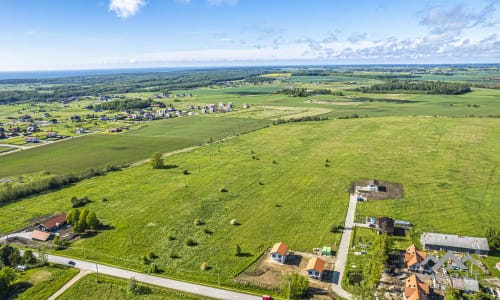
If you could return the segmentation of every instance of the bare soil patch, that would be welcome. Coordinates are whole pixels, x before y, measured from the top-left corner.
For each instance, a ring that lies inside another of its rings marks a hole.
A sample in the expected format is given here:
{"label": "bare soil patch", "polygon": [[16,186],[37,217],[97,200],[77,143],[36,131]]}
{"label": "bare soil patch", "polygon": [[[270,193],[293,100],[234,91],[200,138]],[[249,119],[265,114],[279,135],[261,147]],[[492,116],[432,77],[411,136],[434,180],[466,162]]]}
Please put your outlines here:
{"label": "bare soil patch", "polygon": [[[307,276],[305,269],[310,258],[316,257],[316,255],[304,252],[291,252],[288,256],[285,264],[275,263],[271,257],[268,249],[259,259],[246,270],[236,277],[235,281],[239,283],[251,285],[279,292],[283,280],[289,273],[298,273],[302,275]],[[335,261],[335,257],[331,256],[321,256],[322,259],[326,261],[324,274],[322,281],[309,279],[310,286],[308,296],[312,299],[333,299],[333,292],[331,292],[332,277]]]}
{"label": "bare soil patch", "polygon": [[[360,193],[369,199],[379,200],[390,199],[398,199],[403,198],[404,194],[404,189],[402,183],[397,183],[379,180],[378,181],[378,191],[365,191]],[[369,180],[358,181],[353,183],[349,188],[349,192],[354,193],[357,186],[365,187],[369,184]]]}

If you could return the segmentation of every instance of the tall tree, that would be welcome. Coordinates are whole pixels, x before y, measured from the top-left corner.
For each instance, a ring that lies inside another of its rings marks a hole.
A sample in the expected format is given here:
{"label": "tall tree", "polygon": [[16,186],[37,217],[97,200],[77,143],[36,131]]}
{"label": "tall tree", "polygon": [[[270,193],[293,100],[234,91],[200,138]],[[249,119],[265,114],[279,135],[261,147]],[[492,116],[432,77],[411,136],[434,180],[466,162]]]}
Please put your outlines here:
{"label": "tall tree", "polygon": [[151,164],[154,169],[160,169],[164,167],[164,160],[163,162],[162,154],[158,152],[154,152],[151,158]]}
{"label": "tall tree", "polygon": [[97,228],[99,225],[99,221],[97,218],[95,213],[93,212],[89,212],[86,218],[86,224],[88,228],[93,229],[97,229]]}

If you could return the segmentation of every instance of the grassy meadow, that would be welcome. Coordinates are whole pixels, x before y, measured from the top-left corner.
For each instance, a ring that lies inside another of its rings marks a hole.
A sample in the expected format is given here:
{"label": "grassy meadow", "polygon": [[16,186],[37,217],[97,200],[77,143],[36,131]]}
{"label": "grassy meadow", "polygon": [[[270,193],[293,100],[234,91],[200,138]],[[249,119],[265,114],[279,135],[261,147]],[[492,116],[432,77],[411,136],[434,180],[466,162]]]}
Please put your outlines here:
{"label": "grassy meadow", "polygon": [[[93,237],[79,240],[61,253],[142,270],[146,269],[140,258],[152,251],[159,257],[153,260],[166,275],[216,283],[219,274],[222,283],[231,284],[231,279],[249,265],[267,248],[279,241],[285,242],[294,250],[306,251],[338,241],[339,235],[330,232],[332,225],[343,223],[348,199],[345,189],[354,181],[373,178],[403,183],[405,199],[376,201],[359,204],[359,214],[379,216],[386,215],[411,221],[418,230],[482,236],[488,225],[499,227],[500,204],[493,196],[499,193],[500,179],[496,171],[500,156],[497,150],[500,119],[409,117],[389,117],[297,123],[274,126],[167,158],[166,164],[177,168],[153,170],[148,164],[86,180],[65,189],[29,198],[0,207],[0,232],[4,233],[26,225],[32,217],[69,210],[71,196],[87,196],[93,201],[85,207],[96,212],[99,219],[113,227]],[[206,261],[212,269],[201,272],[200,265]],[[240,245],[243,256],[235,256],[235,246]],[[197,217],[205,223],[199,226],[192,224]],[[242,225],[230,226],[231,219],[235,219]],[[197,245],[189,246],[185,243],[191,238]]]}
{"label": "grassy meadow", "polygon": [[51,265],[38,268],[30,269],[22,273],[18,273],[18,277],[13,284],[15,286],[23,287],[21,292],[15,295],[11,295],[12,299],[41,300],[47,299],[58,290],[67,282],[78,273],[77,269],[56,265]]}
{"label": "grassy meadow", "polygon": [[197,300],[208,299],[208,298],[180,292],[138,283],[144,289],[144,293],[135,294],[128,292],[128,284],[127,280],[112,277],[104,275],[99,275],[99,282],[97,283],[94,274],[83,277],[57,299],[62,300],[68,299],[69,300],[78,299],[82,300],[105,299],[134,299],[157,300],[163,299],[176,300]]}

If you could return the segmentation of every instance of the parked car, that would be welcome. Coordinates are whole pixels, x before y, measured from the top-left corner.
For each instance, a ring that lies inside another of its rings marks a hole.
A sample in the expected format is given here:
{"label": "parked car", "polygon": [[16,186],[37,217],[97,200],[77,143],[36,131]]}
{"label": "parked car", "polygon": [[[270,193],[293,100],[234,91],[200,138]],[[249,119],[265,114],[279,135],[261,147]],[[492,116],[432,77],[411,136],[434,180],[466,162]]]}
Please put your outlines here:
{"label": "parked car", "polygon": [[73,261],[68,261],[68,265],[73,266],[75,266],[77,264]]}
{"label": "parked car", "polygon": [[262,298],[262,300],[273,300],[273,298],[271,296],[267,295],[263,295]]}

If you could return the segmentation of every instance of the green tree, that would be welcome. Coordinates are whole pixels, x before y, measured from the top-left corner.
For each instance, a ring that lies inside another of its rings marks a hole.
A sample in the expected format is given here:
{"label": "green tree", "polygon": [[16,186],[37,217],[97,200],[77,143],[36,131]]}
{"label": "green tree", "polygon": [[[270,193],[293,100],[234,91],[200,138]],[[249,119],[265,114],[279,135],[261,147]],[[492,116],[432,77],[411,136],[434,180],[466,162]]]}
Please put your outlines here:
{"label": "green tree", "polygon": [[309,287],[309,283],[308,279],[304,276],[300,275],[297,273],[292,273],[285,277],[282,282],[282,292],[283,296],[287,297],[290,299],[301,299],[306,296],[307,291]]}
{"label": "green tree", "polygon": [[164,167],[164,160],[163,162],[162,154],[158,152],[154,152],[151,158],[151,164],[154,169],[160,169]]}
{"label": "green tree", "polygon": [[9,245],[5,245],[7,246],[0,247],[0,259],[3,265],[8,266],[14,266],[20,263],[21,259],[20,253],[18,249],[13,247]]}
{"label": "green tree", "polygon": [[23,255],[22,259],[22,263],[24,264],[31,265],[35,264],[37,261],[31,250],[26,250]]}
{"label": "green tree", "polygon": [[152,273],[153,274],[158,273],[158,271],[159,271],[157,266],[156,263],[151,263],[148,270],[148,273]]}
{"label": "green tree", "polygon": [[491,226],[489,226],[486,231],[486,237],[491,248],[500,248],[500,230],[498,230],[495,228]]}
{"label": "green tree", "polygon": [[11,283],[13,282],[16,276],[14,271],[10,268],[5,267],[0,270],[0,298],[6,295]]}
{"label": "green tree", "polygon": [[74,226],[78,223],[80,217],[80,213],[79,209],[73,208],[75,209],[71,209],[67,214],[67,223]]}
{"label": "green tree", "polygon": [[86,224],[88,228],[93,229],[97,229],[99,225],[99,221],[97,218],[95,213],[93,212],[89,212],[86,218]]}

